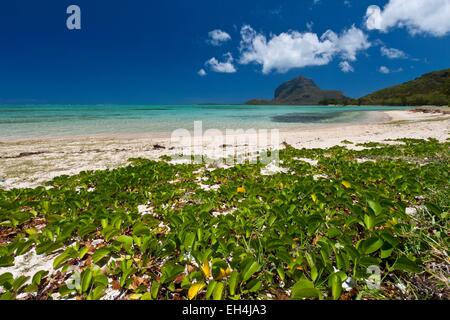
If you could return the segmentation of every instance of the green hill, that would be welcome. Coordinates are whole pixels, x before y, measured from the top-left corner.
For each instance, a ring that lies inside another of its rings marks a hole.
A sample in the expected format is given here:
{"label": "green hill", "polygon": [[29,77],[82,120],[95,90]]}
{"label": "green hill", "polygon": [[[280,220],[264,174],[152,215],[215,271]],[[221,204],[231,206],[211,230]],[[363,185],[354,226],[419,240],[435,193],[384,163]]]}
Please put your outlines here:
{"label": "green hill", "polygon": [[450,101],[450,69],[437,71],[426,74],[414,80],[395,86],[378,91],[361,98],[357,100],[357,104],[366,105],[431,105],[438,106],[449,105]]}

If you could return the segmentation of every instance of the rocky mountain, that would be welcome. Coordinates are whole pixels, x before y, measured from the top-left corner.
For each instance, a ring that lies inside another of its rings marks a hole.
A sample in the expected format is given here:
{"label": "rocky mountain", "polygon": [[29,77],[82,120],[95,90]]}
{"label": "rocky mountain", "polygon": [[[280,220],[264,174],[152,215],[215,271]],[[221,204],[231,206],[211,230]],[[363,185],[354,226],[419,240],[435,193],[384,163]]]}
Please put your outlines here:
{"label": "rocky mountain", "polygon": [[301,76],[297,78],[284,83],[275,90],[274,99],[270,100],[255,99],[247,102],[247,104],[251,104],[255,105],[266,104],[295,105],[318,105],[325,101],[340,101],[348,99],[340,91],[328,90],[322,90],[315,84],[313,80]]}
{"label": "rocky mountain", "polygon": [[246,103],[249,104],[261,105],[268,104],[293,105],[394,105],[417,106],[429,105],[438,106],[450,105],[450,69],[446,69],[425,74],[411,81],[398,85],[377,91],[373,93],[358,99],[354,99],[346,97],[339,91],[322,90],[315,84],[313,80],[303,77],[299,77],[283,84],[276,89],[274,99],[270,100],[251,100]]}

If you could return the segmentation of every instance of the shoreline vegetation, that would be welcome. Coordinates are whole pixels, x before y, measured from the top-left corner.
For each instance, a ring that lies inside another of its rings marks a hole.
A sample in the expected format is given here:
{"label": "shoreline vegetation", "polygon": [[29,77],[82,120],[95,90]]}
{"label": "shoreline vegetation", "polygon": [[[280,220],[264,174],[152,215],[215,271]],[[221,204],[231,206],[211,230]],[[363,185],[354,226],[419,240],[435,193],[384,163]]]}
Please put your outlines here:
{"label": "shoreline vegetation", "polygon": [[[450,117],[440,109],[428,108],[411,111],[368,112],[368,117],[378,117],[375,123],[319,125],[281,132],[280,165],[245,164],[226,166],[211,164],[182,164],[171,161],[171,146],[166,137],[104,137],[10,141],[1,141],[0,206],[0,299],[341,299],[450,299],[449,243]],[[379,273],[369,274],[374,267]]]}

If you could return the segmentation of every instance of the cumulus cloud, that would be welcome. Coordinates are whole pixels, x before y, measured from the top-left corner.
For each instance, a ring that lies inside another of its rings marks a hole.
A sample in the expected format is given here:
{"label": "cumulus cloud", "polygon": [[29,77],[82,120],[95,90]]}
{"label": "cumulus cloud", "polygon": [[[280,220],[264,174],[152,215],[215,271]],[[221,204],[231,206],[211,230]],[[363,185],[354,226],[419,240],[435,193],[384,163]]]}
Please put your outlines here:
{"label": "cumulus cloud", "polygon": [[387,74],[394,73],[402,72],[403,70],[404,69],[400,68],[392,70],[389,68],[385,66],[381,66],[378,71],[383,74]]}
{"label": "cumulus cloud", "polygon": [[223,31],[219,29],[217,29],[210,31],[208,34],[209,37],[208,42],[213,45],[215,46],[219,46],[224,43],[230,40],[231,40],[231,36],[226,32]]}
{"label": "cumulus cloud", "polygon": [[355,61],[358,51],[367,50],[371,45],[368,40],[367,35],[365,35],[363,31],[359,29],[354,26],[353,25],[350,29],[346,30],[339,36],[331,31],[327,31],[323,37],[329,36],[329,37],[336,45],[337,49],[344,58],[351,61]]}
{"label": "cumulus cloud", "polygon": [[236,69],[233,63],[234,60],[231,54],[229,52],[224,55],[225,60],[221,62],[222,61],[219,61],[214,57],[206,61],[205,65],[209,67],[212,71],[220,73],[235,73]]}
{"label": "cumulus cloud", "polygon": [[354,69],[352,65],[347,61],[344,61],[340,62],[339,66],[342,72],[346,73],[353,72],[354,72]]}
{"label": "cumulus cloud", "polygon": [[202,77],[207,75],[206,71],[202,68],[203,69],[198,70],[197,74]]}
{"label": "cumulus cloud", "polygon": [[420,33],[429,34],[435,36],[443,36],[450,33],[450,0],[390,0],[383,9],[376,5],[369,6],[366,11],[365,22],[367,29],[372,30],[378,30],[385,32],[394,27],[402,27],[407,28],[409,32],[413,35]]}
{"label": "cumulus cloud", "polygon": [[382,56],[384,56],[390,59],[398,59],[405,58],[407,57],[406,53],[401,50],[393,48],[389,48],[384,46],[380,48],[380,49]]}
{"label": "cumulus cloud", "polygon": [[320,38],[317,34],[310,32],[303,33],[296,31],[290,31],[282,33],[278,35],[271,35],[269,39],[263,34],[257,32],[250,26],[247,25],[242,27],[240,48],[241,56],[239,60],[240,64],[245,64],[254,63],[262,65],[262,72],[266,74],[272,71],[285,72],[293,68],[300,68],[308,66],[317,66],[329,64],[337,54],[347,61],[355,61],[357,53],[370,47],[368,39],[364,32],[354,26],[344,31],[339,35],[330,30],[326,31]]}

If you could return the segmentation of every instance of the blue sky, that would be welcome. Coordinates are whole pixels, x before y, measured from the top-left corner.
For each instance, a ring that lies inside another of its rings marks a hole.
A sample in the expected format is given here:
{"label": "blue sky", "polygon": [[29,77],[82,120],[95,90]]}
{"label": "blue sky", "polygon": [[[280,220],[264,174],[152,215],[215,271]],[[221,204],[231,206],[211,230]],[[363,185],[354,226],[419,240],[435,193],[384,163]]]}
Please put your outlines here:
{"label": "blue sky", "polygon": [[[0,8],[0,103],[51,103],[180,104],[213,102],[226,103],[239,103],[251,98],[271,98],[275,87],[287,80],[300,75],[313,78],[322,88],[342,90],[347,96],[358,97],[378,89],[412,79],[426,72],[450,67],[450,0],[360,0],[210,1],[174,1],[54,0],[26,1],[3,2]],[[81,30],[68,30],[66,26],[66,7],[76,3],[81,9]]]}

